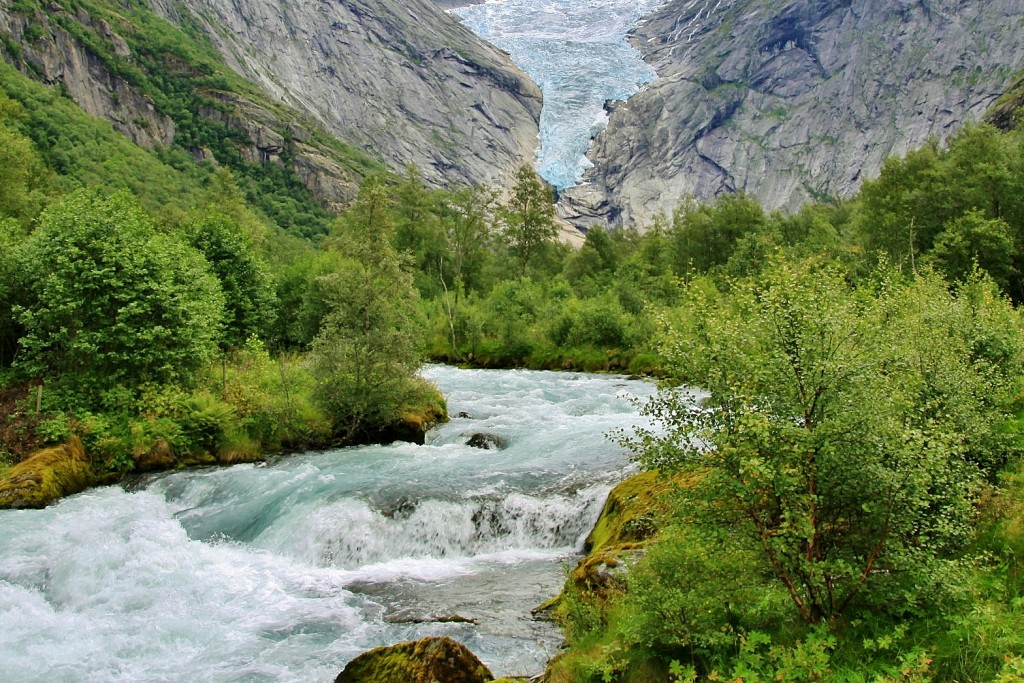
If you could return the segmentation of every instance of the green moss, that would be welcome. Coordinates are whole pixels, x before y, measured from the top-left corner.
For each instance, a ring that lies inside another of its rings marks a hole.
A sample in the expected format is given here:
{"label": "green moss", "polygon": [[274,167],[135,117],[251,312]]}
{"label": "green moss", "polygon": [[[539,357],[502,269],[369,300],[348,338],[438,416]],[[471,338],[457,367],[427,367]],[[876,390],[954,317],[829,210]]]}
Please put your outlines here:
{"label": "green moss", "polygon": [[0,508],[42,508],[64,496],[79,492],[96,483],[97,478],[87,460],[80,440],[73,436],[66,445],[49,448],[39,451],[21,463],[11,468],[0,480]]}
{"label": "green moss", "polygon": [[663,496],[684,483],[664,477],[657,471],[647,471],[629,478],[617,485],[610,493],[595,527],[587,538],[585,548],[591,553],[616,545],[641,542],[649,538],[655,531],[658,519],[665,511]]}
{"label": "green moss", "polygon": [[414,399],[408,404],[399,409],[399,424],[395,426],[394,431],[402,437],[412,441],[421,442],[423,435],[436,424],[448,421],[447,405],[443,393],[433,384],[423,380],[419,386]]}
{"label": "green moss", "polygon": [[[692,485],[691,480],[664,477],[658,471],[648,471],[633,476],[620,483],[610,492],[597,522],[585,542],[586,555],[570,573],[564,591],[536,608],[534,613],[550,613],[554,619],[564,624],[569,617],[568,611],[581,608],[601,612],[610,597],[625,589],[624,570],[643,554],[647,542],[653,537],[667,512],[667,496],[678,487]],[[564,597],[571,593],[572,598],[569,605]]]}
{"label": "green moss", "polygon": [[466,647],[447,637],[422,639],[374,649],[361,655],[349,663],[337,678],[335,683],[432,683],[439,680],[448,683],[485,683],[493,681],[493,675]]}

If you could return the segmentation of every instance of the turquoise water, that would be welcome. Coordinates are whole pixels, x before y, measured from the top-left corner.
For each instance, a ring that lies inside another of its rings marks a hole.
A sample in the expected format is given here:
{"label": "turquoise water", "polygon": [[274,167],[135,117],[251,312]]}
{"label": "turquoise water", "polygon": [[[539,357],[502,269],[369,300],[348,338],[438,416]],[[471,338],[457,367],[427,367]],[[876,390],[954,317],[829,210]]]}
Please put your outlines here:
{"label": "turquoise water", "polygon": [[[469,645],[498,675],[537,674],[556,651],[561,638],[551,624],[531,619],[530,609],[560,590],[564,563],[573,561],[611,486],[630,470],[625,454],[603,436],[609,431],[642,423],[630,398],[651,395],[652,385],[618,377],[520,371],[475,371],[433,366],[424,371],[447,394],[451,415],[466,413],[431,433],[427,445],[396,444],[290,456],[269,464],[187,472],[150,477],[128,487],[103,487],[69,498],[42,511],[0,511],[0,681],[331,681],[351,658],[371,647],[429,635],[450,635]],[[480,450],[464,444],[477,431],[499,435],[508,442],[505,450]],[[455,615],[477,623],[441,623],[436,619]]]}

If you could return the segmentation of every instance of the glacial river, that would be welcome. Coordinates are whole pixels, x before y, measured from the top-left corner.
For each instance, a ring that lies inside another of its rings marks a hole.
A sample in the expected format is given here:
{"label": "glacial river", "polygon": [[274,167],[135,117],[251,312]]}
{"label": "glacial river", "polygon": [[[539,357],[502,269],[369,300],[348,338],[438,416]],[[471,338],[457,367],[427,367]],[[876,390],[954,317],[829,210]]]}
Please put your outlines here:
{"label": "glacial river", "polygon": [[[610,487],[630,470],[626,455],[603,435],[643,422],[628,398],[650,396],[653,385],[620,377],[520,371],[477,371],[432,366],[424,372],[445,392],[453,420],[430,434],[426,445],[396,444],[289,456],[264,465],[211,469],[153,476],[126,487],[99,488],[68,498],[42,511],[0,511],[0,682],[66,681],[127,682],[332,681],[347,661],[369,648],[430,635],[450,635],[471,647],[497,676],[539,673],[561,641],[553,624],[532,619],[530,610],[559,591],[566,563],[573,563]],[[503,450],[484,450],[464,445],[472,434],[493,433],[508,444]],[[445,622],[454,615],[470,622]]]}
{"label": "glacial river", "polygon": [[451,10],[476,34],[508,52],[512,60],[536,82],[543,92],[544,100],[540,123],[540,145],[537,155],[537,169],[541,176],[560,190],[578,184],[590,163],[585,156],[593,137],[607,125],[606,100],[626,100],[644,84],[654,80],[656,73],[628,43],[626,35],[643,17],[662,5],[665,0],[489,0],[485,2]]}

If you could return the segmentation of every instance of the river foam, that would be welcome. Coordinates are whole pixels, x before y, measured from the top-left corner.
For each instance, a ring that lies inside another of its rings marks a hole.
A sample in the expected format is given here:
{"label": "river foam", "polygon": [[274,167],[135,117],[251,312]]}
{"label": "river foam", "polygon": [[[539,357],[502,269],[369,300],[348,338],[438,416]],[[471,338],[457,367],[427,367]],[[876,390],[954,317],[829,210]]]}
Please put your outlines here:
{"label": "river foam", "polygon": [[[264,466],[249,465],[151,476],[129,488],[103,487],[64,500],[42,511],[0,511],[0,681],[328,681],[360,651],[424,635],[450,635],[468,644],[498,675],[538,673],[561,639],[551,624],[531,620],[528,610],[558,591],[563,578],[561,562],[573,560],[609,489],[629,468],[623,452],[603,437],[608,430],[641,422],[627,396],[651,394],[651,385],[615,377],[515,371],[472,371],[435,367],[425,371],[447,393],[452,414],[467,413],[431,433],[429,443],[366,447],[292,456]],[[498,434],[509,444],[505,450],[488,452],[464,444],[477,431]],[[457,614],[475,623],[445,623],[441,619]]]}

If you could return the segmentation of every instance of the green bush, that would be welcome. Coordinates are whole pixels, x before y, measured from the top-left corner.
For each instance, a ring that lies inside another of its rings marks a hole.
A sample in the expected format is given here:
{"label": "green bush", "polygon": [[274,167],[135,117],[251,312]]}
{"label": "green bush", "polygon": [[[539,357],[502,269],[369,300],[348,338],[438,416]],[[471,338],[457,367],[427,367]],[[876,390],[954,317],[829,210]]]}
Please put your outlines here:
{"label": "green bush", "polygon": [[45,378],[67,388],[79,407],[96,406],[100,392],[114,384],[132,393],[144,384],[186,381],[215,354],[220,335],[224,295],[201,255],[171,236],[160,234],[138,204],[124,192],[107,198],[96,192],[78,191],[47,209],[25,247],[25,271],[31,274],[28,294],[16,314],[25,331],[18,365],[27,376]]}

